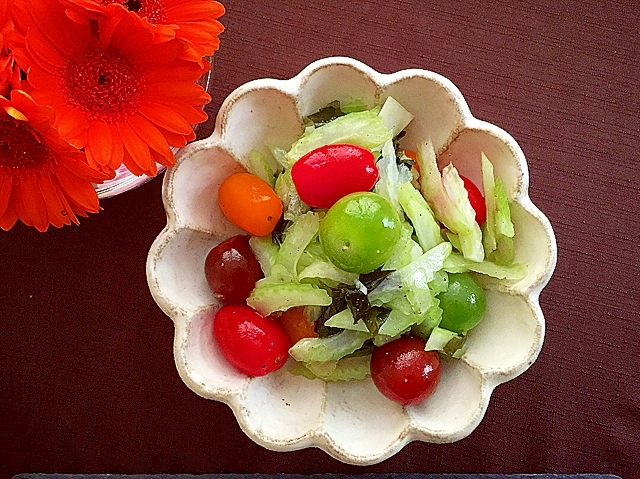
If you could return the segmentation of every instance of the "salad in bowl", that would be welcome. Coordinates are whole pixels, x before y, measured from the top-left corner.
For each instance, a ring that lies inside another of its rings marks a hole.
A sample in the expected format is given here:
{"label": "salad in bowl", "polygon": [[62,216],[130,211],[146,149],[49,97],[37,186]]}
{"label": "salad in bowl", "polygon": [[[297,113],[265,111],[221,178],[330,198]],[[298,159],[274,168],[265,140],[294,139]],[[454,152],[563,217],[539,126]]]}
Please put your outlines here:
{"label": "salad in bowl", "polygon": [[493,388],[525,371],[537,357],[544,340],[544,320],[537,298],[552,274],[556,259],[555,239],[549,222],[527,197],[528,173],[523,153],[509,134],[472,116],[459,91],[444,77],[420,69],[383,74],[348,58],[330,58],[314,62],[292,80],[258,79],[237,89],[223,102],[212,136],[183,148],[165,179],[163,194],[169,222],[152,246],[147,263],[149,286],[156,301],[175,323],[175,361],[182,379],[197,394],[229,404],[244,431],[255,441],[273,450],[292,450],[316,445],[343,462],[368,465],[386,459],[410,441],[451,442],[470,434],[483,417]]}

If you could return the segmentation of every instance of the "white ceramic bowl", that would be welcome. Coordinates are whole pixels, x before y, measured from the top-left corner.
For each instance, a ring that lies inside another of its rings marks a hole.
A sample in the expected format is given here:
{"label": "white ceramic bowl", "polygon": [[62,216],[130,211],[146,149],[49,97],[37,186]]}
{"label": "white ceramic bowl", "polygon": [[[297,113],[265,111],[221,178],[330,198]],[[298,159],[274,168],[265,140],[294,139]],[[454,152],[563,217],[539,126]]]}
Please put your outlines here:
{"label": "white ceramic bowl", "polygon": [[[178,155],[176,165],[165,174],[163,196],[169,222],[151,247],[147,265],[148,283],[154,299],[175,324],[174,358],[181,378],[198,395],[229,404],[246,435],[271,450],[285,451],[316,446],[343,462],[362,465],[377,463],[393,455],[410,441],[454,442],[470,434],[482,419],[494,387],[522,374],[536,359],[543,343],[545,323],[537,298],[554,270],[557,253],[553,230],[545,217],[528,198],[528,170],[524,154],[511,136],[495,126],[474,118],[458,89],[443,76],[424,70],[407,70],[384,75],[350,58],[330,58],[316,61],[290,80],[260,79],[241,86],[226,99],[219,112],[214,133],[208,138],[188,145]],[[254,149],[267,153],[267,143],[287,149],[303,132],[302,118],[332,101],[361,99],[370,106],[381,104],[389,94],[416,115],[401,143],[412,147],[431,136],[441,163],[453,162],[460,172],[481,185],[480,151],[486,152],[512,201],[512,217],[515,227],[516,260],[527,265],[527,276],[515,284],[487,281],[487,315],[481,324],[469,333],[466,354],[459,360],[444,362],[441,381],[434,395],[418,406],[402,407],[380,395],[370,379],[333,384],[292,375],[285,368],[261,378],[249,378],[233,369],[222,357],[212,337],[210,318],[219,306],[207,286],[203,270],[205,256],[213,246],[240,231],[225,219],[217,204],[217,192],[222,181],[233,172],[242,171],[249,152]]]}

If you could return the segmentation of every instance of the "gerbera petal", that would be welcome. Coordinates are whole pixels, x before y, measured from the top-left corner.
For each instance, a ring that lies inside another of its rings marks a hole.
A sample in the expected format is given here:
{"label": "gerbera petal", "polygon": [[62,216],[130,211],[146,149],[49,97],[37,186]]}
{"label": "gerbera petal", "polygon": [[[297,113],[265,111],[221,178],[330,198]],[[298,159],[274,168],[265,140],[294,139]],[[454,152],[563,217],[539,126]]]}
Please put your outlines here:
{"label": "gerbera petal", "polygon": [[148,146],[135,132],[127,123],[117,123],[118,130],[127,154],[124,157],[124,164],[130,169],[131,163],[127,164],[130,157],[141,172],[153,177],[157,174],[157,168],[151,156]]}
{"label": "gerbera petal", "polygon": [[141,169],[133,159],[125,148],[123,163],[126,167],[133,175],[137,176],[141,176],[145,174],[144,170]]}
{"label": "gerbera petal", "polygon": [[111,162],[112,156],[112,150],[111,131],[106,123],[98,121],[95,121],[89,124],[89,140],[86,148],[91,154],[94,160],[102,167],[108,165],[112,168],[115,168]]}
{"label": "gerbera petal", "polygon": [[176,111],[164,105],[157,103],[150,103],[147,105],[142,105],[138,110],[140,114],[141,114],[153,123],[167,130],[183,135],[189,135],[192,131],[191,125]]}
{"label": "gerbera petal", "polygon": [[108,124],[110,131],[111,135],[112,147],[112,158],[111,165],[116,165],[112,167],[115,169],[119,167],[123,162],[124,158],[124,146],[117,127],[114,123]]}
{"label": "gerbera petal", "polygon": [[88,129],[85,128],[80,135],[73,137],[65,138],[72,146],[78,149],[86,148],[85,147],[88,142]]}
{"label": "gerbera petal", "polygon": [[0,217],[3,216],[10,202],[12,191],[12,176],[2,173],[0,175]]}
{"label": "gerbera petal", "polygon": [[58,131],[61,137],[66,138],[75,138],[81,135],[86,129],[87,122],[85,114],[79,110],[73,107],[66,105],[56,110],[57,115],[56,118]]}
{"label": "gerbera petal", "polygon": [[[153,40],[153,33],[143,25],[135,13],[126,11],[122,6],[115,4],[110,4],[107,8],[107,14],[104,18],[100,20],[101,41],[103,45],[110,45],[120,50],[126,50],[130,48],[130,45],[136,45],[138,49],[146,50]],[[110,35],[103,35],[103,30],[110,30]]]}
{"label": "gerbera petal", "polygon": [[128,123],[138,136],[146,141],[150,148],[164,157],[168,158],[173,157],[173,153],[171,151],[166,139],[158,129],[150,122],[140,115],[132,115],[127,120]]}
{"label": "gerbera petal", "polygon": [[64,7],[58,2],[52,2],[48,0],[15,0],[14,9],[14,15],[23,30],[36,29],[57,49],[63,54],[73,51],[81,41],[87,41],[90,37],[90,32],[82,26],[72,21],[66,16]]}
{"label": "gerbera petal", "polygon": [[[96,213],[99,211],[99,203],[96,191],[91,182],[85,180],[79,177],[65,168],[57,168],[55,172],[58,182],[62,190],[68,199],[78,204],[85,212]],[[74,209],[74,213],[80,213],[81,209]]]}
{"label": "gerbera petal", "polygon": [[185,82],[194,82],[197,80],[211,68],[209,63],[202,67],[195,63],[177,59],[169,63],[153,66],[149,68],[145,71],[145,78],[148,84],[159,82],[168,82],[172,81]]}
{"label": "gerbera petal", "polygon": [[202,86],[193,83],[189,83],[181,81],[166,81],[164,82],[148,83],[143,96],[157,99],[162,98],[171,97],[193,105],[203,105],[208,103],[211,98]]}
{"label": "gerbera petal", "polygon": [[81,13],[71,8],[67,8],[65,12],[67,16],[70,20],[75,21],[73,22],[86,26],[90,25],[89,24],[89,17],[81,14]]}
{"label": "gerbera petal", "polygon": [[59,228],[66,224],[69,225],[72,220],[77,223],[77,220],[72,212],[67,209],[61,200],[59,190],[56,188],[57,184],[49,177],[43,178],[42,177],[39,182],[39,187],[47,208],[49,222],[54,226]]}
{"label": "gerbera petal", "polygon": [[[46,204],[39,188],[35,175],[28,174],[22,176],[18,184],[17,192],[24,208],[24,211],[28,217],[32,226],[34,226],[38,231],[43,232],[47,230],[49,224],[48,219],[48,214]],[[24,220],[21,215],[21,219]]]}
{"label": "gerbera petal", "polygon": [[176,5],[166,9],[166,14],[167,20],[175,23],[179,22],[196,21],[207,18],[218,18],[225,13],[224,7],[219,2],[190,2],[186,4]]}
{"label": "gerbera petal", "polygon": [[10,202],[4,213],[0,215],[0,228],[6,231],[8,231],[14,226],[18,219],[18,217],[14,207]]}
{"label": "gerbera petal", "polygon": [[156,102],[164,104],[175,111],[179,111],[181,116],[191,125],[202,123],[208,119],[208,115],[200,108],[194,107],[182,101],[171,98],[161,97],[156,99]]}
{"label": "gerbera petal", "polygon": [[59,69],[63,68],[64,64],[64,57],[54,46],[36,31],[28,35],[26,44],[29,52],[37,58],[40,64],[45,63]]}
{"label": "gerbera petal", "polygon": [[151,48],[145,49],[140,49],[131,52],[135,57],[136,64],[141,67],[144,68],[155,65],[167,63],[175,59],[184,51],[189,47],[181,39],[175,39],[170,41],[157,44],[154,44]]}
{"label": "gerbera petal", "polygon": [[[41,89],[49,91],[56,91],[56,86],[58,82],[58,76],[49,72],[45,70],[39,65],[33,65],[29,70],[29,81],[32,86],[36,89]],[[62,95],[60,92],[60,98]]]}
{"label": "gerbera petal", "polygon": [[172,156],[165,156],[161,155],[155,151],[150,149],[150,152],[152,156],[153,161],[166,167],[169,168],[175,165],[175,156],[171,155]]}
{"label": "gerbera petal", "polygon": [[173,133],[160,127],[156,126],[166,139],[169,145],[176,148],[181,148],[185,146],[188,142],[195,138],[195,133],[192,139],[187,135],[181,135]]}

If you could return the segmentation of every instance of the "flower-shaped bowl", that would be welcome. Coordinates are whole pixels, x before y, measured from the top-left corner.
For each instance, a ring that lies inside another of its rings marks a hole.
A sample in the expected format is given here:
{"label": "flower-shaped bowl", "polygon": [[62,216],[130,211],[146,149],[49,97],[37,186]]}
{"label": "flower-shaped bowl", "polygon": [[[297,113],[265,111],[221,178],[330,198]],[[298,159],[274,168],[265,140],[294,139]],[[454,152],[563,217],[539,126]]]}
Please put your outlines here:
{"label": "flower-shaped bowl", "polygon": [[[218,114],[214,133],[208,138],[188,145],[177,155],[177,163],[164,177],[163,199],[169,221],[150,249],[147,265],[148,284],[154,299],[175,324],[174,352],[177,369],[184,382],[198,395],[229,404],[245,434],[264,447],[281,452],[317,446],[342,462],[364,465],[377,463],[393,455],[412,440],[439,443],[458,441],[471,433],[484,417],[493,388],[522,374],[536,360],[543,343],[545,324],[538,297],[554,270],[557,253],[555,238],[550,223],[528,197],[528,167],[523,153],[513,138],[500,128],[474,118],[459,90],[448,79],[429,71],[413,69],[384,75],[350,58],[326,58],[313,63],[289,80],[259,79],[239,87],[224,102]],[[480,166],[481,151],[490,158],[512,204],[511,213],[515,228],[516,261],[526,265],[527,277],[515,283],[486,280],[487,309],[484,321],[469,333],[466,352],[460,360],[444,361],[441,381],[434,395],[418,406],[403,407],[381,396],[370,379],[345,382],[327,383],[291,374],[286,366],[275,373],[256,378],[246,377],[226,363],[213,340],[211,320],[219,305],[206,284],[203,266],[208,251],[222,240],[242,232],[225,219],[217,204],[218,187],[227,176],[245,169],[251,149],[268,155],[268,145],[287,148],[304,133],[303,118],[333,101],[361,100],[371,107],[382,104],[387,96],[393,96],[415,116],[400,144],[414,149],[418,142],[431,138],[442,166],[452,162],[463,175],[482,185]]]}

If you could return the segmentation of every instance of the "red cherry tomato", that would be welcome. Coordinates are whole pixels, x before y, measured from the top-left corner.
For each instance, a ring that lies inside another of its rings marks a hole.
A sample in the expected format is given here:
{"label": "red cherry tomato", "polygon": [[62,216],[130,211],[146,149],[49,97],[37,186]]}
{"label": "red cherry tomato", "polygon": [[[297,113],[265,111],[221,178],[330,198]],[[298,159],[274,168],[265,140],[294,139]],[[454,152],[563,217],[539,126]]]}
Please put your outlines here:
{"label": "red cherry tomato", "polygon": [[217,299],[226,303],[244,303],[254,287],[256,282],[264,276],[259,264],[249,244],[249,237],[242,235],[238,235],[224,241],[212,249],[206,257],[204,269],[207,282]]}
{"label": "red cherry tomato", "polygon": [[313,207],[322,208],[329,208],[337,201],[348,194],[356,192],[370,191],[373,187],[378,178],[378,172],[372,152],[367,149],[358,146],[346,144],[329,144],[316,149],[306,154],[293,165],[291,172],[293,181],[301,200]]}
{"label": "red cherry tomato", "polygon": [[225,305],[216,314],[213,321],[213,329],[214,337],[222,354],[229,363],[239,371],[252,377],[265,375],[282,367],[286,363],[288,356],[288,351],[292,344],[289,338],[282,328],[274,321],[264,317],[248,306],[244,305]]}
{"label": "red cherry tomato", "polygon": [[388,398],[403,405],[418,404],[430,396],[435,390],[439,382],[441,374],[440,358],[435,351],[424,351],[425,341],[419,338],[402,337],[373,350],[370,367],[373,382],[381,393]]}
{"label": "red cherry tomato", "polygon": [[469,200],[474,210],[476,215],[475,219],[478,224],[481,225],[485,222],[486,218],[486,206],[484,198],[478,187],[470,180],[464,176],[460,175],[461,178],[467,191]]}

